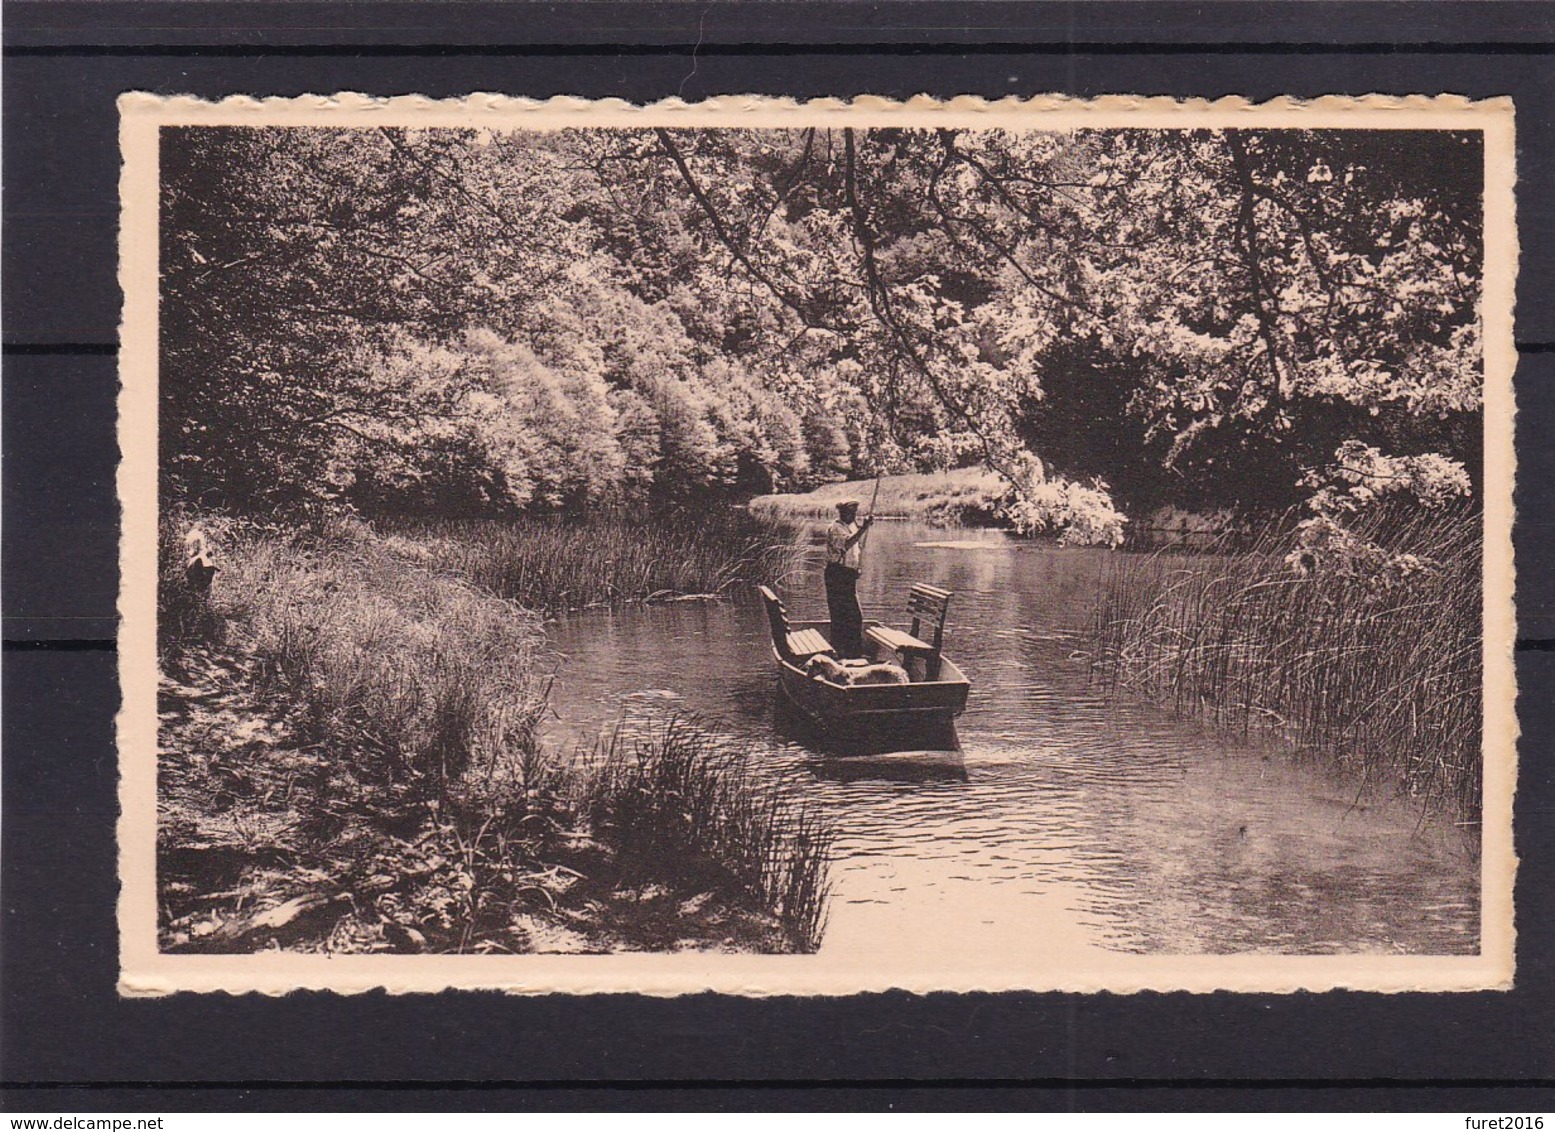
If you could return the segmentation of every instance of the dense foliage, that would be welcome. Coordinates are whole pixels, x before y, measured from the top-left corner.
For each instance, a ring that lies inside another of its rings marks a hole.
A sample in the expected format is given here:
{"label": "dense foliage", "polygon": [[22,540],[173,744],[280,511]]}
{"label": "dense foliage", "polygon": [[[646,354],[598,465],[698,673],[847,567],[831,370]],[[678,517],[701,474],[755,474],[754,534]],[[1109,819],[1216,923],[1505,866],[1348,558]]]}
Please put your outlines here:
{"label": "dense foliage", "polygon": [[1460,496],[1476,486],[1480,439],[1480,145],[1478,135],[1411,131],[662,130],[564,131],[201,128],[163,132],[163,464],[171,497],[243,509],[318,500],[375,513],[485,514],[745,497],[877,472],[986,465],[1015,485],[1007,516],[1019,526],[1115,542],[1127,515],[1165,504],[1267,511],[1308,499],[1330,525],[1378,495]]}

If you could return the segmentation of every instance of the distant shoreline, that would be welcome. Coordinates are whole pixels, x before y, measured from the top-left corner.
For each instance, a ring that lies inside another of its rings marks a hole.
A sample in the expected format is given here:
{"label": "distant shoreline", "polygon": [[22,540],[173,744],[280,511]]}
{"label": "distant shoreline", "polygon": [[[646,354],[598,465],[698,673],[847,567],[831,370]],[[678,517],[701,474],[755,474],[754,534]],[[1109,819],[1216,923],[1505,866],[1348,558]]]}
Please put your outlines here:
{"label": "distant shoreline", "polygon": [[917,520],[948,528],[967,527],[1008,527],[1010,523],[998,517],[997,511],[1009,488],[1001,475],[978,468],[965,468],[943,472],[891,475],[880,478],[877,498],[875,478],[827,484],[806,493],[782,493],[755,497],[747,503],[751,513],[766,518],[784,520],[831,518],[839,501],[851,498],[859,500],[861,513],[883,519]]}

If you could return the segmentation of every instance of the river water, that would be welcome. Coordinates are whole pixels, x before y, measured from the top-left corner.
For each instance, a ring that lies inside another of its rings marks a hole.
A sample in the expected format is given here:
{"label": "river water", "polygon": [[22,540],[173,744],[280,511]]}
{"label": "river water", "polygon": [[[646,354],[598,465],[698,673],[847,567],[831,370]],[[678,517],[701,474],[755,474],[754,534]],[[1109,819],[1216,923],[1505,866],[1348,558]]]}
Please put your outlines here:
{"label": "river water", "polygon": [[[756,747],[759,757],[794,771],[832,815],[838,831],[831,914],[822,952],[891,937],[941,951],[949,940],[967,963],[1028,940],[1032,947],[1078,954],[1093,949],[1150,954],[1473,954],[1479,947],[1479,864],[1472,837],[1388,794],[1365,794],[1314,761],[1271,744],[1250,743],[1140,703],[1107,703],[1089,681],[1083,634],[1107,552],[1019,542],[995,531],[946,531],[911,523],[880,523],[870,535],[860,596],[867,615],[901,625],[908,586],[922,580],[953,590],[945,647],[972,679],[972,700],[958,725],[960,757],[919,767],[824,759],[781,724],[765,614],[754,599],[673,604],[572,615],[548,626],[562,661],[550,737],[565,744],[589,744],[603,728],[689,714]],[[803,572],[778,585],[794,620],[825,617],[817,526]]]}

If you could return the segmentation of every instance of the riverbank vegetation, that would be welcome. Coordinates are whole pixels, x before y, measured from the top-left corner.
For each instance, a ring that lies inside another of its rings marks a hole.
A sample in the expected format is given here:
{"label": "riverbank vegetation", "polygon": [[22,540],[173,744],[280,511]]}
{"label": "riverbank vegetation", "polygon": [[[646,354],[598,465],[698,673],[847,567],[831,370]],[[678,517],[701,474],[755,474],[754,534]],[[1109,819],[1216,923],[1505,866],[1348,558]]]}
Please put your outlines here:
{"label": "riverbank vegetation", "polygon": [[975,467],[936,472],[887,475],[880,478],[878,496],[874,479],[844,481],[821,486],[805,493],[784,493],[759,496],[749,502],[751,514],[782,520],[835,519],[837,502],[844,499],[859,499],[863,514],[872,508],[877,518],[910,519],[947,527],[1006,525],[999,512],[1009,492],[1009,484],[997,473]]}
{"label": "riverbank vegetation", "polygon": [[[824,916],[827,837],[823,823],[781,782],[764,782],[688,724],[632,747],[638,778],[561,757],[537,737],[554,675],[536,616],[463,578],[414,563],[358,520],[337,520],[293,534],[209,521],[222,563],[203,616],[165,614],[160,642],[159,870],[164,948],[245,952],[267,946],[329,951],[531,951],[683,946],[770,950],[813,949]],[[631,790],[652,786],[657,808],[684,806],[707,826],[673,855],[663,851]]]}
{"label": "riverbank vegetation", "polygon": [[1358,524],[1344,550],[1317,558],[1295,524],[1273,525],[1248,548],[1225,553],[1120,555],[1109,560],[1096,613],[1097,675],[1104,684],[1230,728],[1280,737],[1378,785],[1399,787],[1429,804],[1471,821],[1479,815],[1481,775],[1482,659],[1480,527],[1477,511],[1460,505],[1431,512],[1380,510]]}
{"label": "riverbank vegetation", "polygon": [[490,592],[531,609],[554,613],[606,605],[724,595],[737,586],[784,579],[797,567],[798,553],[793,530],[782,523],[723,508],[715,513],[680,512],[649,522],[619,513],[574,517],[547,517],[396,524],[390,543],[403,553],[437,570],[451,571]]}
{"label": "riverbank vegetation", "polygon": [[1048,537],[1064,544],[1117,546],[1123,545],[1128,521],[1101,489],[1058,479],[1044,479],[1036,463],[1028,460],[1025,486],[1018,490],[1003,474],[976,467],[937,472],[885,475],[876,480],[849,481],[821,486],[809,492],[758,496],[748,503],[751,513],[777,520],[835,518],[835,504],[842,499],[858,499],[866,514],[871,510],[880,518],[911,519],[943,527],[990,527],[1008,530],[1018,535]]}

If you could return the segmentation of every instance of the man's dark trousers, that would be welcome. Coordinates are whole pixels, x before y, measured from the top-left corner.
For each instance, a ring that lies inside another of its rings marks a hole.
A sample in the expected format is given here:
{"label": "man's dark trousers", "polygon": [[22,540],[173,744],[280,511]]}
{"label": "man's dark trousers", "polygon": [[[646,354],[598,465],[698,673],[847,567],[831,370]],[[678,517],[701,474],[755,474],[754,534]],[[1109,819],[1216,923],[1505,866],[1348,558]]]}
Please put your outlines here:
{"label": "man's dark trousers", "polygon": [[840,657],[848,658],[863,656],[862,628],[863,618],[856,591],[860,571],[837,563],[828,563],[825,568],[824,576],[831,626],[831,644]]}

